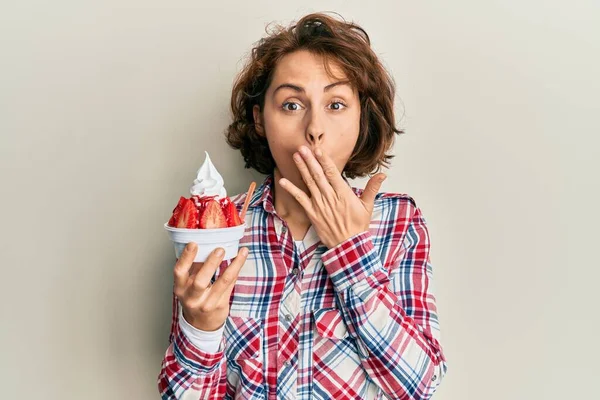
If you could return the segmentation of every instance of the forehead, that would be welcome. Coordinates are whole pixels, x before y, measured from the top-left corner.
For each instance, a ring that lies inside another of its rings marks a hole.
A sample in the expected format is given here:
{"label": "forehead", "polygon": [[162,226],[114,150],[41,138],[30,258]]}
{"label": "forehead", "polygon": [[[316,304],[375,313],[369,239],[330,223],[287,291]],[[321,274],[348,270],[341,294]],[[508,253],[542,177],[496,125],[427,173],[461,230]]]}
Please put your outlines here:
{"label": "forehead", "polygon": [[283,83],[289,81],[300,84],[307,84],[311,82],[317,82],[326,84],[347,79],[347,75],[334,60],[328,60],[327,64],[333,77],[328,74],[324,64],[324,58],[305,50],[301,50],[285,55],[277,64],[274,73],[272,83]]}

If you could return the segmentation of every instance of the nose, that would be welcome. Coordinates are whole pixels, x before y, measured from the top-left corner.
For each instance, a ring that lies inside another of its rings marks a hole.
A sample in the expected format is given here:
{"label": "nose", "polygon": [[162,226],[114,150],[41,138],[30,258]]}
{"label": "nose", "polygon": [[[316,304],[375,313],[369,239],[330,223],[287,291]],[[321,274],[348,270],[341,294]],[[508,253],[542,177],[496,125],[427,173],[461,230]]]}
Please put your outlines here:
{"label": "nose", "polygon": [[308,116],[309,120],[306,128],[306,139],[312,146],[316,146],[321,144],[324,139],[324,128],[317,110],[312,110]]}
{"label": "nose", "polygon": [[322,143],[322,138],[323,140],[324,133],[310,133],[309,131],[307,140],[313,145],[317,145]]}

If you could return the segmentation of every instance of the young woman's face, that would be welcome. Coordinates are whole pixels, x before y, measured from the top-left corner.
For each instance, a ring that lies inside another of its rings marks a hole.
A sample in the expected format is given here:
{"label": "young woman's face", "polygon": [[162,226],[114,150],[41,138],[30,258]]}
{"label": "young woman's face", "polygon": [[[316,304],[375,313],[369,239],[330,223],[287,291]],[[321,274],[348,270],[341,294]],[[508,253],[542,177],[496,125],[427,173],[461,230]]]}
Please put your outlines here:
{"label": "young woman's face", "polygon": [[327,74],[321,58],[307,51],[301,50],[287,55],[277,64],[272,81],[266,93],[264,108],[261,114],[258,105],[254,109],[254,119],[260,124],[259,133],[266,137],[277,167],[283,176],[295,182],[301,182],[301,176],[291,156],[304,144],[312,150],[319,148],[331,157],[341,173],[352,153],[359,135],[361,109],[358,94],[346,81],[347,77],[340,68],[333,64],[329,65],[334,78]]}

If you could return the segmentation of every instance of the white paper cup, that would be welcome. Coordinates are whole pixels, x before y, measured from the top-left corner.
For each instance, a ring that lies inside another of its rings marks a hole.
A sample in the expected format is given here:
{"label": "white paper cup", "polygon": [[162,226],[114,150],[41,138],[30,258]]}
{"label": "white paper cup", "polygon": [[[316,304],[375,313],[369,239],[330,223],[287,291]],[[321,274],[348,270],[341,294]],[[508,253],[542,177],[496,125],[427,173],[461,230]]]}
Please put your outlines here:
{"label": "white paper cup", "polygon": [[179,258],[187,243],[194,242],[198,244],[198,249],[194,262],[205,262],[210,253],[220,247],[226,251],[223,260],[229,260],[236,257],[239,247],[239,241],[244,235],[246,224],[226,228],[210,229],[194,229],[174,228],[165,223],[164,226],[167,231],[170,238],[174,245],[176,257]]}

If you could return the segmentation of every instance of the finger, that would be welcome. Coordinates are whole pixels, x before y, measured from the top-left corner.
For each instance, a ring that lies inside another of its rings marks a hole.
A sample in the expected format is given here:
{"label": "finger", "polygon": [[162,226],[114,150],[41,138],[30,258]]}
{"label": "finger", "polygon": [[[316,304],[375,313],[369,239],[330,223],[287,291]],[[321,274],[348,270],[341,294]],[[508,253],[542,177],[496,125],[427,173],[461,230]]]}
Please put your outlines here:
{"label": "finger", "polygon": [[211,252],[206,260],[195,276],[191,276],[188,290],[191,296],[199,296],[211,285],[211,281],[217,269],[220,265],[224,256],[224,251],[222,248],[218,248]]}
{"label": "finger", "polygon": [[242,247],[238,252],[237,256],[214,283],[211,290],[217,298],[221,298],[224,294],[228,297],[235,284],[240,271],[244,264],[247,258],[248,250],[246,247]]}
{"label": "finger", "polygon": [[300,173],[302,178],[310,192],[313,198],[317,199],[321,197],[321,192],[317,183],[311,174],[307,165],[300,153],[296,152],[293,156],[293,158]]}
{"label": "finger", "polygon": [[343,190],[350,188],[348,184],[343,180],[341,173],[331,157],[327,154],[320,148],[315,149],[315,159],[320,163],[325,177],[329,182],[336,192],[339,193]]}
{"label": "finger", "polygon": [[316,182],[320,191],[323,195],[329,195],[334,194],[335,191],[330,183],[327,179],[325,175],[322,167],[308,147],[301,145],[300,152],[308,168],[308,171],[313,180]]}
{"label": "finger", "polygon": [[174,267],[174,282],[176,290],[183,289],[189,277],[190,269],[197,252],[197,243],[190,242],[185,246],[184,250],[177,261]]}
{"label": "finger", "polygon": [[383,182],[387,177],[385,174],[381,173],[374,176],[369,180],[360,198],[370,210],[374,209],[373,208],[375,198],[379,191]]}
{"label": "finger", "polygon": [[298,188],[290,181],[284,178],[280,178],[279,182],[282,187],[295,198],[295,199],[307,212],[312,210],[311,200],[305,192]]}
{"label": "finger", "polygon": [[191,276],[195,275],[204,263],[202,262],[194,262],[189,270],[189,276]]}

